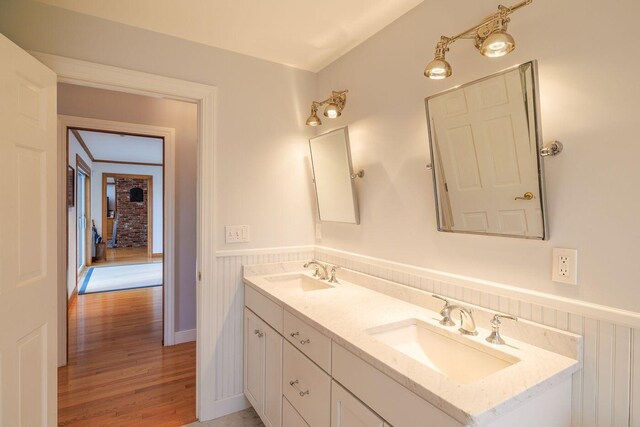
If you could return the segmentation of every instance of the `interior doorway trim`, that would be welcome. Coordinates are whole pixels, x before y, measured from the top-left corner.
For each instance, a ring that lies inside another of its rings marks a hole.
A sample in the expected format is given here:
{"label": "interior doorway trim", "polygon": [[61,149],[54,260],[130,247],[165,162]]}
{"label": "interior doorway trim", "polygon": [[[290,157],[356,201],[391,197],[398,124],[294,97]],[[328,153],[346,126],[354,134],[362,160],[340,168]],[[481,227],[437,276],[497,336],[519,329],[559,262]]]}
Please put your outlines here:
{"label": "interior doorway trim", "polygon": [[[59,146],[64,152],[61,159],[64,163],[69,150],[66,141],[68,129],[81,128],[92,129],[96,131],[110,131],[129,134],[143,134],[164,139],[164,158],[163,181],[164,186],[163,209],[163,245],[164,261],[163,265],[164,307],[163,315],[164,319],[163,339],[165,345],[173,345],[175,341],[175,200],[175,130],[171,128],[72,116],[58,115],[58,134]],[[59,307],[63,308],[58,313],[59,328],[58,353],[59,366],[65,366],[67,357],[67,301],[63,294],[59,299]],[[63,249],[65,261],[63,265],[63,283],[67,283],[66,258],[66,253]],[[102,212],[96,214],[102,218]],[[102,229],[104,237],[105,224]],[[67,239],[65,233],[62,239]],[[101,178],[97,181],[102,182]]]}
{"label": "interior doorway trim", "polygon": [[[198,103],[197,198],[197,277],[196,290],[197,312],[196,375],[196,416],[203,421],[215,418],[220,415],[217,410],[215,389],[216,385],[215,371],[212,367],[215,360],[215,350],[218,344],[216,332],[221,326],[222,316],[218,316],[215,303],[216,269],[215,244],[216,240],[215,201],[215,128],[217,123],[215,119],[217,92],[217,87],[146,73],[31,51],[32,55],[58,74],[58,82],[68,83],[143,95],[167,98]],[[65,172],[61,169],[59,174],[58,191],[60,195],[65,193]],[[58,241],[64,243],[63,225],[64,214],[60,218]],[[59,251],[59,265],[62,276],[64,268],[63,246]],[[66,205],[59,196],[59,211],[65,213]],[[59,150],[60,164],[63,159],[63,150]],[[63,277],[59,277],[59,282],[64,283]]]}

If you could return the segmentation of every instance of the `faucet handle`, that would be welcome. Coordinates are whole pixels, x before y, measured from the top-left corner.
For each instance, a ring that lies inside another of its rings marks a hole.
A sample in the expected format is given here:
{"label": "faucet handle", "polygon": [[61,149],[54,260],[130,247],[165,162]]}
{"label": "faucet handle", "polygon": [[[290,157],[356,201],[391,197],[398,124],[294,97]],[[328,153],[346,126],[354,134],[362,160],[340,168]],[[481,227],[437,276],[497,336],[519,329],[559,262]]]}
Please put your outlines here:
{"label": "faucet handle", "polygon": [[444,317],[440,320],[440,324],[446,326],[455,326],[455,322],[451,318],[450,313],[450,309],[451,305],[448,299],[435,294],[432,294],[431,296],[444,302],[445,304],[439,313]]}
{"label": "faucet handle", "polygon": [[430,295],[434,298],[438,299],[444,302],[445,303],[445,307],[448,307],[450,305],[449,300],[445,298],[435,294]]}
{"label": "faucet handle", "polygon": [[506,343],[500,334],[500,326],[501,324],[500,319],[508,319],[518,321],[516,317],[509,315],[495,314],[490,322],[492,327],[492,331],[490,335],[485,340],[493,344],[502,345]]}
{"label": "faucet handle", "polygon": [[517,317],[511,316],[512,315],[500,314],[495,314],[490,322],[493,326],[497,326],[498,328],[501,323],[500,320],[501,318],[506,319],[515,320],[513,321],[518,321]]}
{"label": "faucet handle", "polygon": [[330,283],[338,283],[338,281],[336,278],[336,270],[340,268],[340,267],[333,265],[330,271],[330,279],[327,281]]}

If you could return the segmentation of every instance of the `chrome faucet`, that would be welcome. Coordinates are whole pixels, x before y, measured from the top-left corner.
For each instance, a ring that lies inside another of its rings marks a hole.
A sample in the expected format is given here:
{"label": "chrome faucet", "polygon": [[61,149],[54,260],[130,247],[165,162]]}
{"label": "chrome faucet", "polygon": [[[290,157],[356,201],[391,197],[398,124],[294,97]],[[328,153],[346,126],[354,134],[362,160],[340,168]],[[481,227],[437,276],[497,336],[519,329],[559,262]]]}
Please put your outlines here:
{"label": "chrome faucet", "polygon": [[339,283],[337,279],[336,278],[336,270],[340,267],[336,266],[332,266],[330,273],[330,277],[328,281],[330,283]]}
{"label": "chrome faucet", "polygon": [[452,307],[447,299],[438,295],[432,294],[432,297],[440,300],[445,303],[444,307],[441,309],[440,314],[442,318],[439,323],[445,326],[455,326],[455,322],[452,321],[451,316],[451,307]]}
{"label": "chrome faucet", "polygon": [[502,338],[500,334],[500,324],[501,326],[500,318],[509,319],[516,321],[518,320],[515,316],[495,314],[491,321],[492,331],[490,335],[485,340],[493,344],[502,345],[506,342]]}
{"label": "chrome faucet", "polygon": [[[317,266],[314,273],[314,277],[319,277],[319,279],[324,280],[325,280],[329,277],[326,266],[314,260],[309,262],[308,262],[303,265],[303,268],[307,268],[313,265]],[[319,273],[322,272],[321,274]]]}
{"label": "chrome faucet", "polygon": [[460,318],[461,324],[459,330],[462,334],[475,336],[479,334],[478,333],[476,327],[475,321],[472,314],[472,310],[466,308],[462,306],[457,305],[453,305],[449,307],[449,311],[452,312],[455,310],[460,310]]}

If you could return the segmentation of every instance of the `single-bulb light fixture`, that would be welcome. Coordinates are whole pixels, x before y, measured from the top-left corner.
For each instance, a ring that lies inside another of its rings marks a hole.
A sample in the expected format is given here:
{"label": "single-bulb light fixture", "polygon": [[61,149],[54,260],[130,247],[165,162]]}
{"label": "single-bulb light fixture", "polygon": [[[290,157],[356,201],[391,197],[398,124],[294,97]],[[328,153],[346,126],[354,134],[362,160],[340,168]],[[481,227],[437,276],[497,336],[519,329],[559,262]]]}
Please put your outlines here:
{"label": "single-bulb light fixture", "polygon": [[515,11],[527,5],[531,4],[534,0],[525,0],[510,7],[499,5],[498,11],[486,18],[479,24],[467,30],[452,37],[442,36],[436,46],[435,57],[425,68],[424,75],[429,78],[435,80],[439,80],[448,77],[452,74],[452,69],[449,63],[445,59],[445,54],[449,49],[449,45],[460,39],[475,39],[475,45],[481,54],[487,57],[494,58],[503,56],[509,53],[515,49],[515,42],[513,38],[507,31],[507,26],[510,20],[509,15]]}
{"label": "single-bulb light fixture", "polygon": [[306,121],[306,125],[315,127],[316,126],[322,125],[322,123],[320,119],[317,115],[317,110],[316,108],[312,108],[311,113],[307,120]]}
{"label": "single-bulb light fixture", "polygon": [[330,97],[322,101],[313,101],[311,105],[311,114],[306,121],[306,125],[311,126],[318,126],[323,124],[317,114],[318,108],[326,105],[323,114],[324,116],[332,119],[341,116],[341,113],[346,103],[346,96],[348,89],[343,91],[332,91]]}
{"label": "single-bulb light fixture", "polygon": [[324,113],[323,113],[325,117],[331,118],[335,118],[340,117],[341,113],[337,105],[332,103],[325,108]]}
{"label": "single-bulb light fixture", "polygon": [[515,42],[512,36],[504,31],[498,31],[489,35],[482,43],[480,49],[481,54],[487,57],[491,57],[491,58],[504,56],[515,49]]}
{"label": "single-bulb light fixture", "polygon": [[438,80],[451,76],[452,72],[451,66],[446,60],[442,59],[435,59],[429,63],[425,69],[424,74],[427,77],[431,79]]}

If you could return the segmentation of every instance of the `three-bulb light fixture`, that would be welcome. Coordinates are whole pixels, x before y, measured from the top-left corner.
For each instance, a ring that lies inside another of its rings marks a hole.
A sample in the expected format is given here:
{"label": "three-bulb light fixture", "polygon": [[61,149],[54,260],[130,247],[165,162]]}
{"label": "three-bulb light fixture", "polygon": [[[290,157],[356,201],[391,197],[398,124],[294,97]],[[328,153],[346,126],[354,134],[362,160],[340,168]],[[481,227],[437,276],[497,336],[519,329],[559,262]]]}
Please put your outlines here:
{"label": "three-bulb light fixture", "polygon": [[434,60],[429,63],[424,71],[424,75],[430,79],[439,80],[448,77],[452,74],[452,68],[445,58],[446,52],[450,50],[448,46],[459,39],[474,39],[476,47],[483,56],[490,57],[500,57],[505,55],[512,51],[515,47],[515,42],[512,36],[506,32],[508,24],[510,20],[509,15],[516,10],[531,3],[534,0],[525,0],[517,4],[509,7],[498,5],[498,11],[486,18],[479,24],[457,35],[450,37],[442,36],[436,47]]}
{"label": "three-bulb light fixture", "polygon": [[324,105],[326,105],[323,114],[326,117],[331,118],[335,118],[339,117],[346,103],[346,96],[348,89],[343,91],[332,91],[331,95],[326,99],[322,101],[313,101],[311,105],[311,113],[309,117],[306,121],[306,126],[318,126],[323,124],[317,115],[318,109]]}

